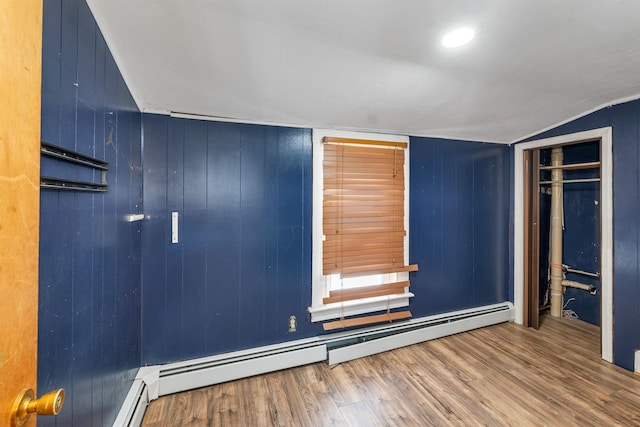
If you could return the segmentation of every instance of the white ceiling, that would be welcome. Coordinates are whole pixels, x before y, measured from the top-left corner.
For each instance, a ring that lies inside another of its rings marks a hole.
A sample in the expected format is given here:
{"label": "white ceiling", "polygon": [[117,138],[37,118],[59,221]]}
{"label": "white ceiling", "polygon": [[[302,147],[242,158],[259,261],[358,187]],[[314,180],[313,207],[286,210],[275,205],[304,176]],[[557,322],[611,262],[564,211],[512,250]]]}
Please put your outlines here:
{"label": "white ceiling", "polygon": [[[143,112],[177,112],[277,124],[372,131],[509,143],[618,100],[640,97],[640,0],[627,0],[216,0],[87,0],[138,105]],[[474,27],[478,35],[469,45],[449,51],[439,46],[439,40],[446,31],[462,25]]]}

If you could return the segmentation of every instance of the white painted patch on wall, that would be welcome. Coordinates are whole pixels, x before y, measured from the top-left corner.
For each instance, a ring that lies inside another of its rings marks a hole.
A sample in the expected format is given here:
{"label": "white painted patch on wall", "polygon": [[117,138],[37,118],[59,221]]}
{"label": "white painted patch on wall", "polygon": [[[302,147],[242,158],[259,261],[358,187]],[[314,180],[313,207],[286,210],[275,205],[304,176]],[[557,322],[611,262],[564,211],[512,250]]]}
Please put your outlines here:
{"label": "white painted patch on wall", "polygon": [[126,215],[125,220],[128,222],[133,222],[142,221],[144,218],[144,214],[140,213],[141,214],[130,214]]}

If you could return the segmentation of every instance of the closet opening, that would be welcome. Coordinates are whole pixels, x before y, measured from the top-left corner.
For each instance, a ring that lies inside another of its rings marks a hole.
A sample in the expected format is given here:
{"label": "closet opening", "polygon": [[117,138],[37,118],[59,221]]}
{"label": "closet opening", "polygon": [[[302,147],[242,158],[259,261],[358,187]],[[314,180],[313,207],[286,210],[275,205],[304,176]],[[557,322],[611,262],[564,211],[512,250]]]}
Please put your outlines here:
{"label": "closet opening", "polygon": [[538,329],[545,314],[555,318],[576,318],[600,328],[602,358],[612,362],[612,317],[613,311],[612,288],[612,177],[611,134],[610,127],[586,132],[524,143],[516,145],[515,198],[514,297],[516,308],[516,322]]}

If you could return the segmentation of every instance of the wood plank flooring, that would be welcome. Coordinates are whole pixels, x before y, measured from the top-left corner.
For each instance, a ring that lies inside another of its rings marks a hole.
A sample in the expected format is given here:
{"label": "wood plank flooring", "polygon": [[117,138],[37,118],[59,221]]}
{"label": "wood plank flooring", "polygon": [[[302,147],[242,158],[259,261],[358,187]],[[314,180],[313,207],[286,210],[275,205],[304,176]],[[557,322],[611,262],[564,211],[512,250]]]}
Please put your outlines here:
{"label": "wood plank flooring", "polygon": [[507,323],[427,342],[330,367],[324,362],[235,381],[160,398],[149,405],[143,423],[145,427],[170,426],[391,426],[479,426],[640,426],[640,377],[601,360],[599,354],[599,328],[577,320],[545,318],[539,331]]}

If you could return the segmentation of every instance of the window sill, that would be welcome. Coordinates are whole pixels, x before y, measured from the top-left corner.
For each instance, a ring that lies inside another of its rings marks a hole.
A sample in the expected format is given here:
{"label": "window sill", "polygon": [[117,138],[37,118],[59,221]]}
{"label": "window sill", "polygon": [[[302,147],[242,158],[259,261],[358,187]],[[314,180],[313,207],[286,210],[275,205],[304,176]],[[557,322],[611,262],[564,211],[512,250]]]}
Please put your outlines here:
{"label": "window sill", "polygon": [[349,301],[342,303],[336,303],[313,307],[309,307],[308,310],[311,315],[311,322],[317,322],[368,313],[403,307],[409,306],[409,298],[415,295],[410,292],[405,292],[401,294]]}

